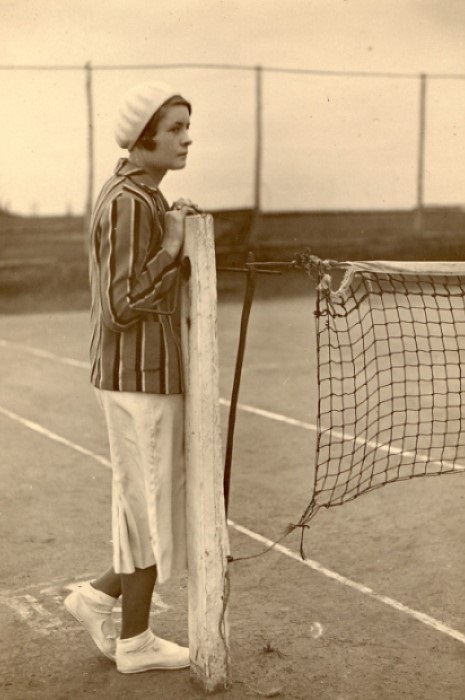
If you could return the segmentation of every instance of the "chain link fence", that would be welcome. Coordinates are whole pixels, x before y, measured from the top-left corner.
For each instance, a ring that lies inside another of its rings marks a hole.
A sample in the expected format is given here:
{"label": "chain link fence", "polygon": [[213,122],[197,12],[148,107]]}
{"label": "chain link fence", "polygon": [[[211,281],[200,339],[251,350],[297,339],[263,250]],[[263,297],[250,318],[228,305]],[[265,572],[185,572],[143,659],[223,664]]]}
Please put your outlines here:
{"label": "chain link fence", "polygon": [[160,79],[176,85],[193,102],[192,135],[194,143],[186,170],[166,178],[163,188],[169,199],[184,193],[210,210],[258,208],[263,212],[409,209],[430,206],[461,207],[465,200],[465,121],[465,75],[434,75],[332,72],[245,66],[90,66],[1,66],[0,91],[4,165],[0,174],[0,208],[23,214],[83,214],[121,154],[112,137],[115,109],[122,93],[136,82]]}

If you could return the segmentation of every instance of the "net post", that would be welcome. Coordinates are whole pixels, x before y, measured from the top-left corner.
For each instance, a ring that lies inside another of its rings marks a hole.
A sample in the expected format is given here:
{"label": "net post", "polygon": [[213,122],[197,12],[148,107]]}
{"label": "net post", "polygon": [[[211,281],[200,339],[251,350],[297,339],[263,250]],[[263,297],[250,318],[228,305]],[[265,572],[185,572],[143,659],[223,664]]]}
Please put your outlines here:
{"label": "net post", "polygon": [[181,303],[181,322],[183,361],[185,384],[185,444],[186,450],[188,566],[189,640],[192,681],[208,693],[226,689],[230,684],[229,631],[227,610],[228,576],[227,571],[228,541],[223,489],[223,471],[219,392],[219,368],[217,338],[217,308],[216,273],[213,222],[211,215],[199,215],[186,218],[183,254],[184,258]]}

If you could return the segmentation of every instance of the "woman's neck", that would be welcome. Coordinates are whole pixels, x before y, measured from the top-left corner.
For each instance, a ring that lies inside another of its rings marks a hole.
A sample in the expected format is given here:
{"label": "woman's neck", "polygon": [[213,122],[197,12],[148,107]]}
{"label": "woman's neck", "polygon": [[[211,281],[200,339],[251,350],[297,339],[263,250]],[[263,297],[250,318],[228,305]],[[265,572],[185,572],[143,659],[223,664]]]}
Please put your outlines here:
{"label": "woman's neck", "polygon": [[156,186],[158,186],[162,180],[166,173],[166,169],[160,169],[155,167],[146,161],[144,157],[143,152],[136,150],[130,152],[128,162],[141,168],[148,173]]}

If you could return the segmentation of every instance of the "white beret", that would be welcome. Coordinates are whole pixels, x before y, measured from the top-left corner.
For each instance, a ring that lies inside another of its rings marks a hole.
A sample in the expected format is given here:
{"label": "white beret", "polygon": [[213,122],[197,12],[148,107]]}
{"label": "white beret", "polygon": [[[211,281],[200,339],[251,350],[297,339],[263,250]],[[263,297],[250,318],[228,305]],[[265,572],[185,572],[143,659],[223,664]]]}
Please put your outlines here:
{"label": "white beret", "polygon": [[160,82],[155,83],[142,83],[134,86],[124,95],[119,105],[116,122],[115,137],[120,148],[131,149],[154,114],[168,99],[178,94],[170,85]]}

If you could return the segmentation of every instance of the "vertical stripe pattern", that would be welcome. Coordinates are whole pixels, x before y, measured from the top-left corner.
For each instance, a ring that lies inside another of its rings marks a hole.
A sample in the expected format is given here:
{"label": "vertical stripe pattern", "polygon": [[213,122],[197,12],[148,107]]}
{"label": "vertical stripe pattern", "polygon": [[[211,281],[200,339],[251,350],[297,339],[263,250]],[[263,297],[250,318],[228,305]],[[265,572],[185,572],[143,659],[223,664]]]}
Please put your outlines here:
{"label": "vertical stripe pattern", "polygon": [[125,160],[121,158],[112,178],[104,185],[95,205],[91,228],[89,265],[92,301],[91,312],[91,381],[97,388],[109,390],[169,394],[182,394],[182,367],[180,347],[180,319],[177,290],[180,271],[178,259],[173,259],[162,247],[163,217],[168,205],[162,194],[153,186],[148,175]]}

